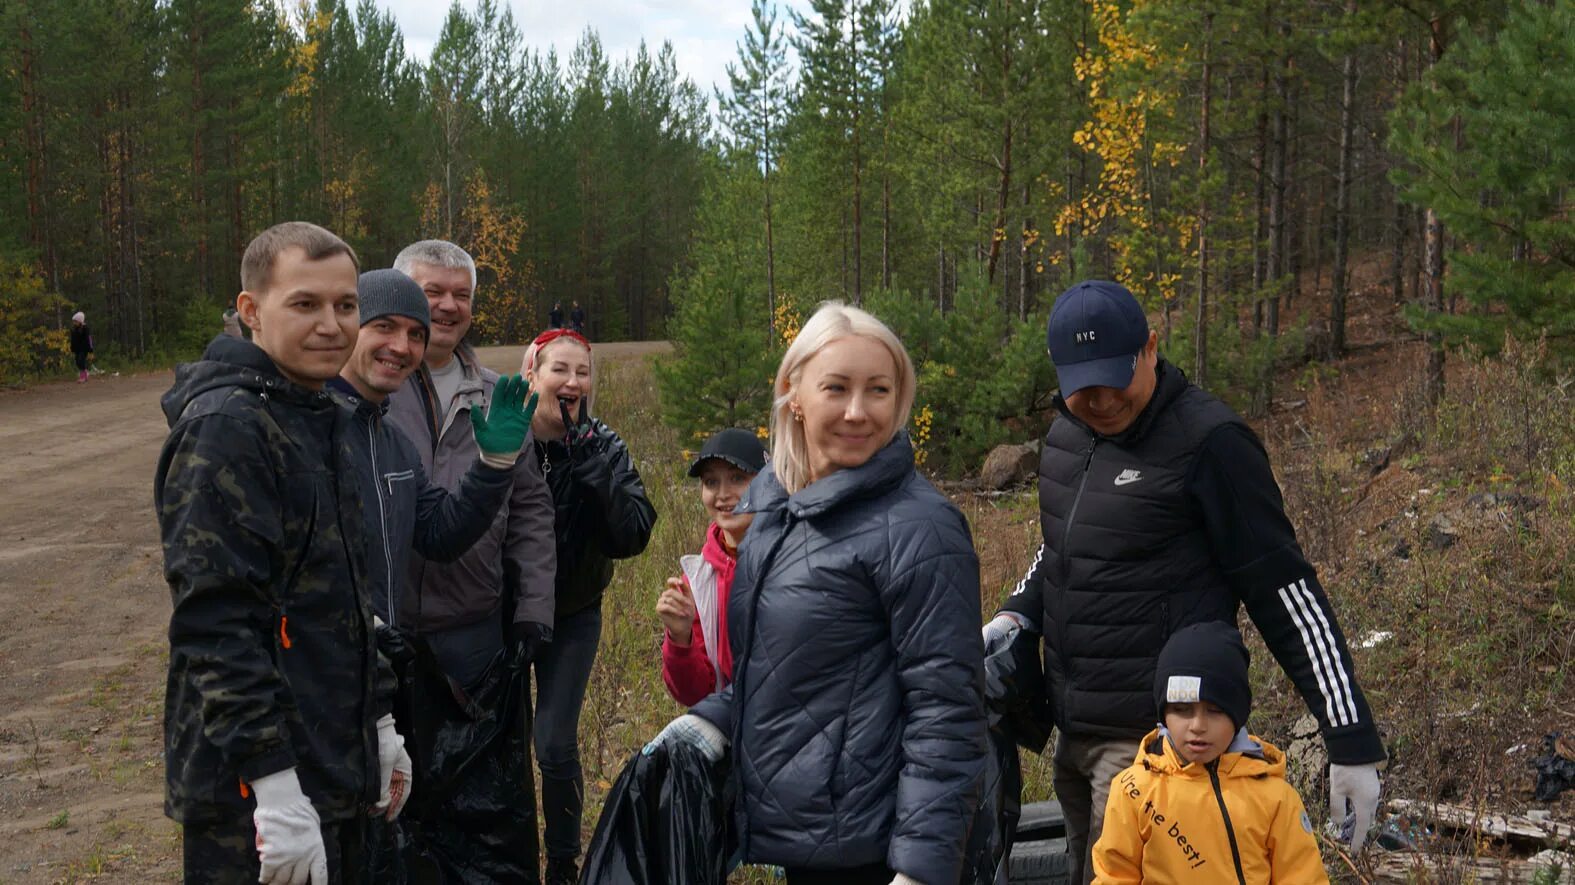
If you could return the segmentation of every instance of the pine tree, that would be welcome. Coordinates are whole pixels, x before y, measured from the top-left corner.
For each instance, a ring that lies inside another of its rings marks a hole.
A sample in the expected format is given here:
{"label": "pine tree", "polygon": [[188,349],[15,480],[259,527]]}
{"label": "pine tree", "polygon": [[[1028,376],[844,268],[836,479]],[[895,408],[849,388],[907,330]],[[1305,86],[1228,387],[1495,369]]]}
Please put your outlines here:
{"label": "pine tree", "polygon": [[750,224],[757,216],[754,155],[740,152],[729,163],[718,167],[704,197],[695,268],[674,282],[675,314],[667,330],[676,350],[674,358],[656,365],[664,420],[687,437],[696,440],[725,427],[765,428],[770,409],[774,368],[785,343],[780,338],[764,348],[768,319],[764,301],[763,247]]}
{"label": "pine tree", "polygon": [[1568,192],[1575,175],[1575,105],[1569,101],[1568,85],[1575,77],[1575,7],[1526,1],[1511,4],[1507,23],[1495,34],[1467,30],[1449,54],[1409,93],[1397,113],[1391,144],[1414,165],[1395,174],[1410,201],[1431,207],[1458,238],[1448,254],[1450,286],[1479,309],[1469,314],[1415,313],[1421,327],[1444,333],[1448,341],[1470,341],[1492,353],[1503,345],[1506,331],[1524,339],[1546,334],[1550,348],[1567,360],[1575,358],[1575,221],[1568,212]]}

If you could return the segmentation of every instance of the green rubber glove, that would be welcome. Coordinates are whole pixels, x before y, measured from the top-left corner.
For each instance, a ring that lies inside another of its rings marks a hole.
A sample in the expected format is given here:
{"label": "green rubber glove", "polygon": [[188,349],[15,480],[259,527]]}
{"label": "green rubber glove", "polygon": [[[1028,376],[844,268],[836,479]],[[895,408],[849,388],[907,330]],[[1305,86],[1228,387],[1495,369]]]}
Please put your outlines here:
{"label": "green rubber glove", "polygon": [[493,389],[489,410],[484,415],[481,409],[471,409],[471,420],[473,433],[483,460],[491,466],[506,469],[511,467],[522,448],[538,402],[538,397],[533,392],[526,403],[527,383],[518,374],[501,377]]}

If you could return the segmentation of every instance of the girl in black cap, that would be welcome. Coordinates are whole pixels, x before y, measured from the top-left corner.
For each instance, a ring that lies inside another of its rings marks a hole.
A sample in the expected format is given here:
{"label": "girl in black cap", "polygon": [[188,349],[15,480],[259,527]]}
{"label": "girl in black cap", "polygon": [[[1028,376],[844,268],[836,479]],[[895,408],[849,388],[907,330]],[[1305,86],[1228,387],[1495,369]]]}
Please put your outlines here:
{"label": "girl in black cap", "polygon": [[731,681],[732,655],[727,636],[726,609],[737,561],[737,550],[754,517],[752,513],[734,512],[750,483],[766,463],[765,449],[757,436],[746,430],[731,427],[710,437],[689,469],[689,476],[699,478],[702,503],[712,518],[701,553],[680,558],[682,576],[669,577],[655,608],[666,629],[662,650],[662,677],[671,697],[689,707]]}

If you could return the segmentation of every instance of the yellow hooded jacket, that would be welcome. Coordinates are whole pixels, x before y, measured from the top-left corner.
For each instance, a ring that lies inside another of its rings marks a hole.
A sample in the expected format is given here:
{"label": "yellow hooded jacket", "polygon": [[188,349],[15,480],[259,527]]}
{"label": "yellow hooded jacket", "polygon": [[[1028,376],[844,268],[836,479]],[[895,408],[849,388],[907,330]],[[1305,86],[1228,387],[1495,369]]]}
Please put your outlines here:
{"label": "yellow hooded jacket", "polygon": [[1292,885],[1329,882],[1301,798],[1285,780],[1284,753],[1253,736],[1261,749],[1261,757],[1253,752],[1226,752],[1211,766],[1184,763],[1157,729],[1144,738],[1133,765],[1118,774],[1111,787],[1101,835],[1093,851],[1094,885],[1185,883],[1220,883]]}

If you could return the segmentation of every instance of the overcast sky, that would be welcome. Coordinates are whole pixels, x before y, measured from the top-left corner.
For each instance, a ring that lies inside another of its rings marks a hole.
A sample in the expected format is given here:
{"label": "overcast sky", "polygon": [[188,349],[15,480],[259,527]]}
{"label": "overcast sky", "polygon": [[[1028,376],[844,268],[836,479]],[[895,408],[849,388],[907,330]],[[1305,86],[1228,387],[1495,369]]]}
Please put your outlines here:
{"label": "overcast sky", "polygon": [[[611,62],[615,63],[634,53],[643,38],[654,56],[665,41],[672,44],[680,72],[692,79],[709,98],[713,84],[726,89],[726,64],[737,57],[736,45],[742,41],[751,20],[750,0],[500,0],[499,5],[511,7],[526,44],[536,49],[554,46],[564,66],[586,27],[595,29]],[[448,4],[431,0],[378,0],[399,22],[408,54],[424,62],[429,56],[447,15]],[[808,0],[778,0],[780,23],[789,24],[788,8],[808,12]],[[461,0],[463,7],[473,12],[475,0]]]}

